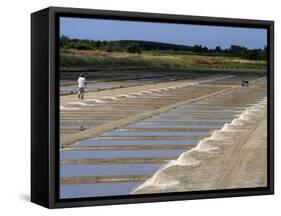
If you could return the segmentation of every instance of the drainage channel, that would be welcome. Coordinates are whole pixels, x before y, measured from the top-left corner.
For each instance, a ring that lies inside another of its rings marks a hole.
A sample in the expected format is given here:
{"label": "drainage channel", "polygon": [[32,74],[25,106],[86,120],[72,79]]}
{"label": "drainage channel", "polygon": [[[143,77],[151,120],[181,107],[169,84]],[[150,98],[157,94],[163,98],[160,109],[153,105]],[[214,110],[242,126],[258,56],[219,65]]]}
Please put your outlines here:
{"label": "drainage channel", "polygon": [[60,176],[61,180],[60,193],[60,198],[93,197],[123,195],[130,194],[133,190],[150,177],[165,164],[172,160],[174,160],[182,153],[196,146],[199,141],[211,135],[213,131],[222,128],[224,124],[230,122],[237,117],[247,108],[257,103],[266,97],[266,93],[263,89],[255,88],[239,88],[209,98],[186,105],[181,106],[164,113],[151,117],[140,122],[131,124],[121,128],[108,132],[102,134],[98,137],[78,142],[74,145],[60,151]]}

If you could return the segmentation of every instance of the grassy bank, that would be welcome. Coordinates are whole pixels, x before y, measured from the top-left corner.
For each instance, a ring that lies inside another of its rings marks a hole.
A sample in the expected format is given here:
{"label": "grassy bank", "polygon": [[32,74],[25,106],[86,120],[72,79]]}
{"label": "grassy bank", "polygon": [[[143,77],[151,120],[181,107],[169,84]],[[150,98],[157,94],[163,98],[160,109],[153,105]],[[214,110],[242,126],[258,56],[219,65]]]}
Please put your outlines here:
{"label": "grassy bank", "polygon": [[260,60],[251,60],[234,57],[218,56],[207,56],[190,54],[172,53],[153,51],[148,51],[141,54],[133,54],[125,52],[111,52],[92,50],[61,49],[60,53],[61,57],[61,68],[66,69],[81,69],[81,68],[89,70],[119,68],[144,68],[167,69],[185,70],[188,69],[266,69],[266,61]]}

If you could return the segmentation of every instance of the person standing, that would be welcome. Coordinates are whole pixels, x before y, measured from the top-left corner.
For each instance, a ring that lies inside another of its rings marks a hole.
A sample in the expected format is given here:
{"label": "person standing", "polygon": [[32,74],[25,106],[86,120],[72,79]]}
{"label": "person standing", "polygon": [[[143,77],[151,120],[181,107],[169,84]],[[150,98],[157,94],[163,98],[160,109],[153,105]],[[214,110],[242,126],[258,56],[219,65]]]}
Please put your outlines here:
{"label": "person standing", "polygon": [[81,73],[79,78],[78,79],[78,87],[79,89],[78,94],[78,98],[83,100],[84,98],[85,88],[87,88],[87,85],[86,80],[83,74]]}

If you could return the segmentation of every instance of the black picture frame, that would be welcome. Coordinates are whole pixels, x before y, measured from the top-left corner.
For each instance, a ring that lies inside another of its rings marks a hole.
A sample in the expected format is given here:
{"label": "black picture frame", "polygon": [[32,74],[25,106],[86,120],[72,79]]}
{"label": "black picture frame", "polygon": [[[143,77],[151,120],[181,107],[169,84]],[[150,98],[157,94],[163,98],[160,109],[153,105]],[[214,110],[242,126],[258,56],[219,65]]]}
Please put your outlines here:
{"label": "black picture frame", "polygon": [[[238,19],[195,16],[177,15],[132,12],[101,10],[68,8],[54,7],[50,7],[36,12],[31,15],[31,201],[48,208],[56,208],[86,206],[121,204],[153,202],[227,197],[274,194],[274,21]],[[268,186],[263,188],[230,189],[206,191],[165,193],[157,194],[133,195],[93,198],[58,199],[59,181],[59,129],[58,125],[59,119],[59,73],[57,73],[59,66],[59,28],[58,19],[62,16],[96,18],[124,20],[144,21],[148,21],[170,23],[184,23],[189,24],[244,27],[261,28],[266,28],[268,33],[268,80],[268,146],[267,154],[268,166]]]}

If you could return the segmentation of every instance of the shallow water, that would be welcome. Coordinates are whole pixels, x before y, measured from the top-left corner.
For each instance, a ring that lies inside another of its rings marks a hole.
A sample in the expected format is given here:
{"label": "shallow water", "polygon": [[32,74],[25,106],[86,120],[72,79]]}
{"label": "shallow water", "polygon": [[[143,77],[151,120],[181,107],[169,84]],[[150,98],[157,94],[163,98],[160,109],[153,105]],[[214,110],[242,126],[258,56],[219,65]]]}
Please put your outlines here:
{"label": "shallow water", "polygon": [[238,114],[232,113],[215,113],[217,114],[211,113],[187,113],[181,113],[174,112],[170,113],[160,114],[159,117],[172,118],[190,118],[188,117],[197,118],[229,118],[234,116]]}
{"label": "shallow water", "polygon": [[60,119],[60,121],[61,123],[66,122],[81,123],[90,123],[99,122],[103,122],[107,120],[88,119],[83,120],[79,119]]}
{"label": "shallow water", "polygon": [[108,196],[123,195],[127,195],[137,187],[140,183],[136,182],[131,182],[129,183],[112,183],[92,184],[83,184],[65,185],[61,185],[60,188],[60,198],[68,198],[87,197],[97,197]]}
{"label": "shallow water", "polygon": [[157,116],[159,117],[155,118],[156,120],[161,119],[176,120],[180,119],[185,120],[226,120],[233,119],[233,116],[223,116],[207,115],[201,114],[203,115],[186,115],[176,114],[173,114],[169,115],[165,115],[167,116],[161,115],[163,116]]}
{"label": "shallow water", "polygon": [[182,129],[180,128],[187,129],[191,128],[200,129],[218,129],[222,127],[223,126],[213,125],[184,125],[162,124],[144,123],[136,123],[138,124],[133,124],[126,127],[129,128],[147,128],[147,129],[151,128],[167,129],[172,128],[170,129],[177,128]]}
{"label": "shallow water", "polygon": [[219,111],[216,107],[212,106],[195,104],[189,104],[191,105],[186,105],[178,107],[173,109],[166,113],[168,114],[171,112],[175,112],[180,114],[182,112],[186,112],[191,114],[195,112],[196,113],[201,112],[209,114],[214,112],[217,113],[221,114],[222,113],[234,113],[241,109],[242,111],[242,108],[234,107],[236,108],[232,108],[226,107],[228,106],[219,109]]}
{"label": "shallow water", "polygon": [[161,165],[159,164],[127,164],[117,165],[113,164],[107,165],[86,165],[74,164],[76,165],[70,164],[65,164],[60,166],[60,176],[64,177],[79,176],[91,176],[124,175],[141,175],[150,174],[155,172],[159,169]]}
{"label": "shallow water", "polygon": [[[73,125],[68,125],[70,126],[66,125],[60,125],[60,129],[81,129],[81,126]],[[94,126],[90,126],[86,125],[88,126],[83,126],[83,129],[94,128]]]}
{"label": "shallow water", "polygon": [[89,139],[77,143],[76,145],[79,146],[88,146],[103,145],[107,146],[118,145],[161,145],[180,144],[188,144],[186,145],[192,144],[190,145],[197,144],[198,142],[198,140],[117,140],[99,139]]}
{"label": "shallow water", "polygon": [[96,158],[139,158],[164,157],[175,157],[182,153],[182,152],[186,151],[185,149],[182,149],[178,150],[97,150],[99,151],[93,150],[64,150],[60,152],[60,158],[61,160],[70,159],[75,159]]}
{"label": "shallow water", "polygon": [[[87,85],[87,89],[85,90],[91,90],[104,89],[108,89],[113,87],[113,85],[112,84],[102,83],[97,83],[93,84],[89,84]],[[75,85],[66,85],[64,86],[60,86],[60,92],[69,92],[73,91],[74,92],[78,90],[78,87]]]}
{"label": "shallow water", "polygon": [[189,107],[177,108],[171,111],[178,112],[190,112],[190,113],[194,112],[199,113],[197,112],[208,113],[220,113],[224,112],[239,113],[239,112],[241,113],[244,109],[245,108],[241,108],[237,109],[239,108],[231,109],[226,108],[224,109],[219,109],[215,108],[211,109],[207,107],[205,109],[204,107],[198,108],[199,107],[195,108],[190,106]]}
{"label": "shallow water", "polygon": [[108,132],[103,134],[102,136],[112,136],[110,137],[117,136],[138,136],[175,136],[207,136],[210,134],[207,132],[170,132],[152,131],[115,131],[111,132]]}
{"label": "shallow water", "polygon": [[210,123],[217,122],[226,123],[231,121],[232,120],[231,118],[227,119],[217,119],[213,120],[207,119],[178,119],[162,118],[153,118],[149,119],[143,121],[145,122],[203,122]]}

